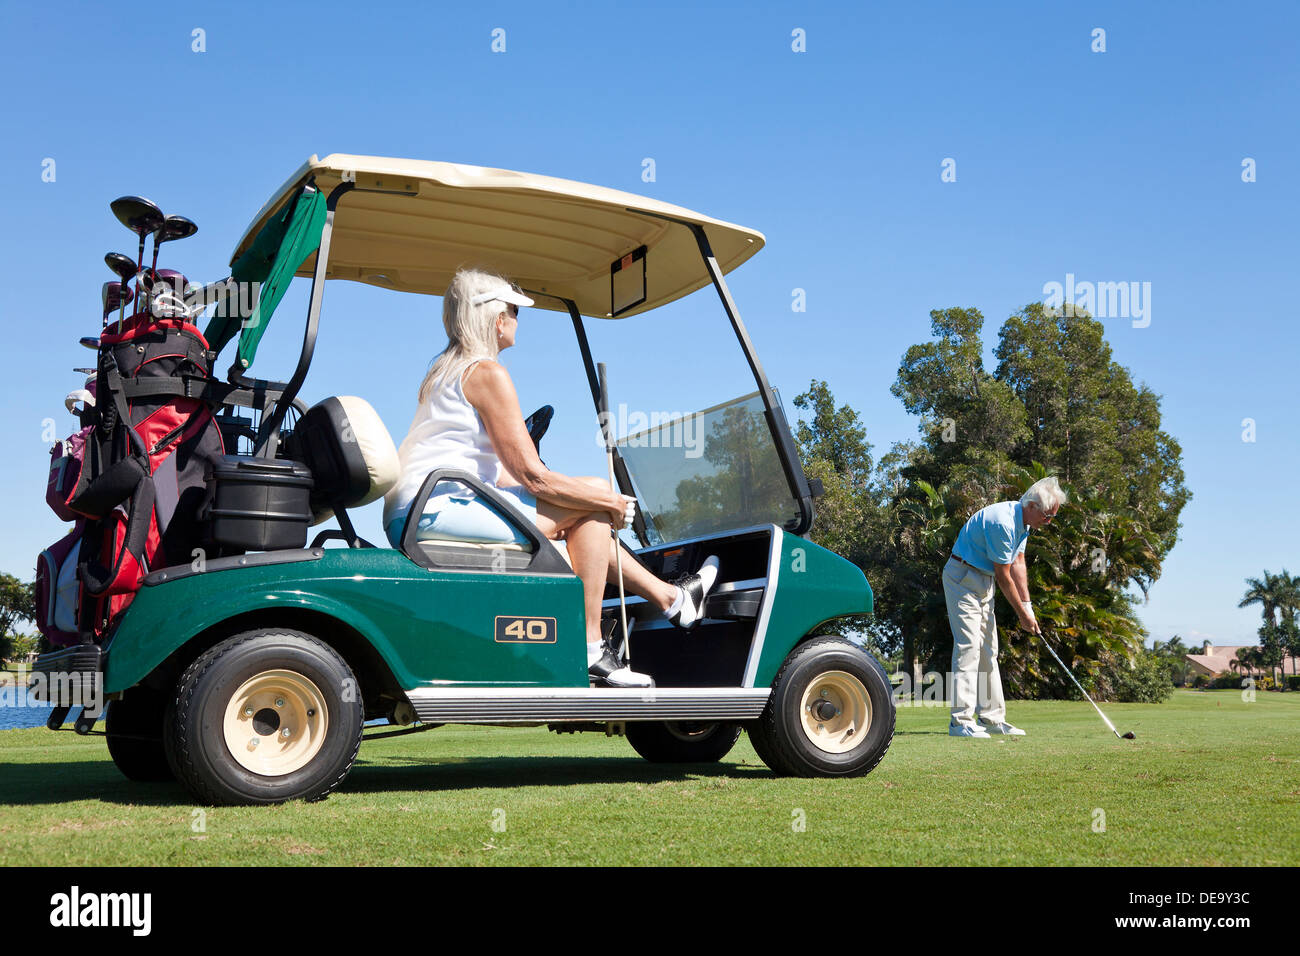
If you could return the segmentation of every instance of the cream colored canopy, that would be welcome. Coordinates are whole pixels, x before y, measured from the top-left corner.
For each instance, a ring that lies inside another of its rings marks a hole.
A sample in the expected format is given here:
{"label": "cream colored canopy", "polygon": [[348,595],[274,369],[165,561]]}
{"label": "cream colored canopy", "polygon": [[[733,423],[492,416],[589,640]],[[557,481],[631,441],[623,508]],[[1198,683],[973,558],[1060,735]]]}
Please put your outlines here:
{"label": "cream colored canopy", "polygon": [[[702,225],[724,274],[756,254],[766,241],[761,233],[641,196],[577,182],[505,170],[429,161],[333,154],[321,160],[314,155],[294,173],[258,213],[233,252],[232,264],[246,249],[266,221],[311,177],[326,195],[346,177],[355,181],[357,189],[341,197],[335,214],[326,278],[354,280],[394,290],[441,295],[458,267],[475,266],[497,271],[529,291],[572,299],[582,314],[602,318],[610,316],[610,262],[647,245],[647,300],[619,318],[650,310],[686,295],[710,282],[691,230],[656,215]],[[537,298],[537,307],[565,311],[556,298]],[[314,255],[296,273],[311,276]]]}

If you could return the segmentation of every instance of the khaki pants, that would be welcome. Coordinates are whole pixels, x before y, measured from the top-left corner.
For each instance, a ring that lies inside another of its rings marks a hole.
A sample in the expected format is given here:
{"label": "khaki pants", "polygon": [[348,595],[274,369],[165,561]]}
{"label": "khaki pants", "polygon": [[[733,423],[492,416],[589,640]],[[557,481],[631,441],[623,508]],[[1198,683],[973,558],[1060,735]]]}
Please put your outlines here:
{"label": "khaki pants", "polygon": [[943,586],[954,643],[951,661],[952,697],[951,720],[953,724],[974,725],[976,718],[988,724],[1005,722],[1005,703],[997,660],[998,640],[994,613],[995,579],[950,557],[943,570]]}

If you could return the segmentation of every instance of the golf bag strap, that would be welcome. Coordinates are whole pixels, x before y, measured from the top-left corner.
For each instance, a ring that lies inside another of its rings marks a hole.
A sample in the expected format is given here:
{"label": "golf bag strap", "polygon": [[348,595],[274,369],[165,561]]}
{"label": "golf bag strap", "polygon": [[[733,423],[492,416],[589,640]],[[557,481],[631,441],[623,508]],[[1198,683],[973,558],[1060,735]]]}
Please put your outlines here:
{"label": "golf bag strap", "polygon": [[200,376],[183,375],[167,378],[123,382],[123,391],[125,398],[132,400],[159,396],[180,397],[219,401],[233,389],[215,380]]}
{"label": "golf bag strap", "polygon": [[132,494],[127,520],[126,532],[122,547],[118,553],[110,556],[111,564],[106,566],[101,560],[94,563],[87,562],[79,566],[78,573],[88,594],[98,596],[106,592],[115,582],[127,557],[133,557],[139,566],[144,564],[144,550],[147,543],[155,500],[155,490],[152,477],[147,474],[141,478]]}
{"label": "golf bag strap", "polygon": [[148,450],[145,446],[143,439],[132,426],[130,413],[126,403],[125,387],[119,371],[110,354],[106,371],[106,383],[111,393],[119,424],[127,430],[129,440],[136,454],[143,456],[146,463],[145,470],[148,471]]}

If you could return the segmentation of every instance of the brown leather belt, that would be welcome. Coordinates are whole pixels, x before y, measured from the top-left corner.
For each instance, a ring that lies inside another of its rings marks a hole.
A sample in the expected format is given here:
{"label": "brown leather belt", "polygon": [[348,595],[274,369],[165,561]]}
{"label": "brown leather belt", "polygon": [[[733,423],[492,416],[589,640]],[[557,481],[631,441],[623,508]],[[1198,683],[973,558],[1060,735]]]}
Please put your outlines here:
{"label": "brown leather belt", "polygon": [[985,572],[981,569],[965,561],[954,553],[950,555],[952,560],[955,560],[964,565],[982,574],[988,576],[988,572]]}

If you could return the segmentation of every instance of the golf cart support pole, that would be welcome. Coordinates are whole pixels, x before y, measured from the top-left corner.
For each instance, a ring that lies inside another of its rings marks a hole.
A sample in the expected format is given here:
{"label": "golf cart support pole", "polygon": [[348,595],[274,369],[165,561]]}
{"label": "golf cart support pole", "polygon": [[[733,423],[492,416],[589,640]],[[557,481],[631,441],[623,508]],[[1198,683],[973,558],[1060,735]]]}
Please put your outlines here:
{"label": "golf cart support pole", "polygon": [[296,368],[279,399],[272,416],[261,423],[253,452],[254,457],[275,458],[280,427],[304,380],[310,365],[317,334],[336,205],[343,195],[355,188],[355,182],[344,181],[334,188],[327,199],[327,213],[322,232],[312,279],[308,316],[303,345]]}
{"label": "golf cart support pole", "polygon": [[[627,467],[614,442],[612,421],[608,416],[608,409],[603,407],[602,390],[581,315],[575,302],[570,299],[561,298],[570,316],[578,342],[583,363],[598,416],[605,415],[600,421],[603,435],[607,437],[608,446],[613,456],[613,468],[618,490],[625,495],[636,496]],[[645,519],[639,508],[634,516],[633,531],[643,546],[649,543]]]}
{"label": "golf cart support pole", "polygon": [[787,422],[754,349],[703,227],[697,223],[643,210],[635,210],[640,214],[680,224],[690,230],[695,239],[705,266],[730,321],[759,389],[769,430],[779,459],[799,508],[800,516],[785,525],[791,534],[804,535],[811,529],[814,518],[814,495],[821,491],[811,486],[805,475]]}
{"label": "golf cart support pole", "polygon": [[775,448],[801,511],[795,526],[786,528],[793,534],[804,535],[811,529],[814,518],[813,491],[803,472],[800,460],[781,406],[774,399],[774,394],[748,335],[702,226],[687,222],[695,238],[706,267],[759,387],[770,432],[773,436]]}

